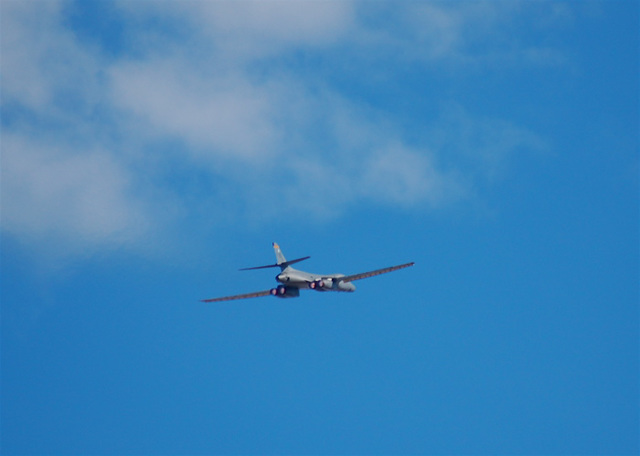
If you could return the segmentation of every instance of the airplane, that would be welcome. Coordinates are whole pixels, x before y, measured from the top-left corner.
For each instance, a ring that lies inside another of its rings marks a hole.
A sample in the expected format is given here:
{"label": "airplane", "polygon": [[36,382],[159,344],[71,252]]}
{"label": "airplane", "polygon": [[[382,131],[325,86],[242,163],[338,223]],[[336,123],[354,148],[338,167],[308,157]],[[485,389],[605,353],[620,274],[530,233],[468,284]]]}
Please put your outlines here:
{"label": "airplane", "polygon": [[353,281],[371,277],[382,274],[413,266],[414,262],[378,269],[373,271],[345,276],[344,274],[336,274],[322,275],[309,273],[292,268],[291,265],[310,258],[309,256],[287,261],[278,244],[274,242],[273,246],[277,261],[275,264],[239,269],[242,271],[280,267],[281,271],[275,278],[280,283],[274,288],[267,290],[237,295],[200,300],[207,303],[226,301],[266,296],[270,295],[280,298],[288,298],[299,297],[301,289],[310,289],[322,292],[328,291],[347,292],[353,292],[356,288]]}

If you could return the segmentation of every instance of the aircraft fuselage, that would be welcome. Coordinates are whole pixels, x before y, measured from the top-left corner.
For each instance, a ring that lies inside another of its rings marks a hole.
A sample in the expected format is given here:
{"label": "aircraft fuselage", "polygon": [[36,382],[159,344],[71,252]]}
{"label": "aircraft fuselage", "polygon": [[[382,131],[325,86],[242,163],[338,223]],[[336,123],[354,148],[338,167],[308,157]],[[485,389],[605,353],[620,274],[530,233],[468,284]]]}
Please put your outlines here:
{"label": "aircraft fuselage", "polygon": [[298,289],[305,288],[310,288],[319,291],[329,291],[352,292],[356,290],[355,284],[348,282],[343,282],[339,279],[345,274],[336,274],[322,275],[314,274],[303,271],[297,270],[291,267],[288,267],[276,276],[277,281],[287,287],[293,287]]}

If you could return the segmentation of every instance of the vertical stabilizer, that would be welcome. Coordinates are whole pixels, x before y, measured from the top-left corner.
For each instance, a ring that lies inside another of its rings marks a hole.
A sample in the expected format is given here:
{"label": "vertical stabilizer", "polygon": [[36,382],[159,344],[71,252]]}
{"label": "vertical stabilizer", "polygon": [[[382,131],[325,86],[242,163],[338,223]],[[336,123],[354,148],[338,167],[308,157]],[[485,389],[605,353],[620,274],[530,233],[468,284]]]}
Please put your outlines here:
{"label": "vertical stabilizer", "polygon": [[277,265],[282,265],[280,264],[286,263],[286,259],[283,254],[279,246],[276,242],[273,242],[273,246],[277,261]]}

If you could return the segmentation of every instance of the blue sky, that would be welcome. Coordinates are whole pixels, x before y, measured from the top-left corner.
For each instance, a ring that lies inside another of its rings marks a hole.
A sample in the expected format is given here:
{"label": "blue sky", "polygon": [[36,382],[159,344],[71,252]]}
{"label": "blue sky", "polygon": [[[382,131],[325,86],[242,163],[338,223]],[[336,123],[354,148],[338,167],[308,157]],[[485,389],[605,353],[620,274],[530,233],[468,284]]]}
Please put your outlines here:
{"label": "blue sky", "polygon": [[[1,146],[2,454],[637,454],[639,450],[639,260],[638,179],[639,71],[638,2],[155,2],[48,2],[4,0],[0,5],[2,97]],[[356,294],[305,293],[298,299],[265,298],[208,305],[198,299],[266,289],[273,285],[273,270],[240,272],[236,269],[273,262],[272,241],[290,258],[312,255],[302,269],[350,274],[415,260],[413,268],[359,282]]]}

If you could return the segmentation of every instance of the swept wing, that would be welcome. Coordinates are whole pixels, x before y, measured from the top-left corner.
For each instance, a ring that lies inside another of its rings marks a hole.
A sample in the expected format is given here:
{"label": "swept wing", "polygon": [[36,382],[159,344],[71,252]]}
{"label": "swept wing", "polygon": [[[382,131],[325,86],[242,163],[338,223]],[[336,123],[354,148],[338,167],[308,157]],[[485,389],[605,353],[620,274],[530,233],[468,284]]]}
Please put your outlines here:
{"label": "swept wing", "polygon": [[416,263],[413,262],[404,264],[385,268],[384,268],[368,272],[356,274],[340,277],[335,279],[344,282],[350,282],[379,275],[412,266]]}
{"label": "swept wing", "polygon": [[201,302],[208,302],[206,303],[215,302],[228,301],[241,299],[258,297],[267,296],[271,294],[271,290],[262,291],[244,294],[217,298],[201,300]]}

